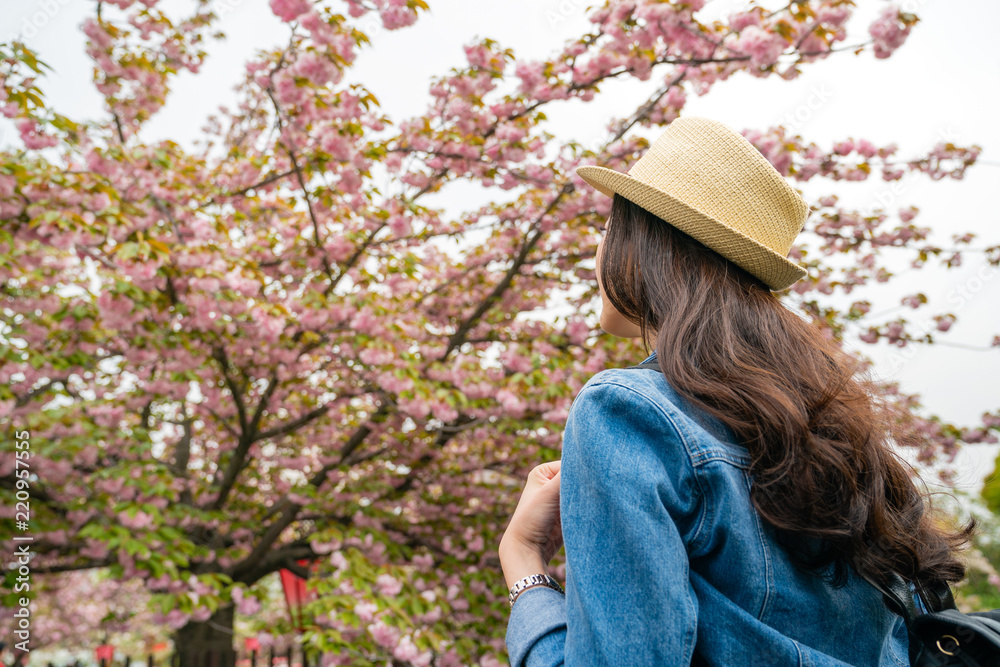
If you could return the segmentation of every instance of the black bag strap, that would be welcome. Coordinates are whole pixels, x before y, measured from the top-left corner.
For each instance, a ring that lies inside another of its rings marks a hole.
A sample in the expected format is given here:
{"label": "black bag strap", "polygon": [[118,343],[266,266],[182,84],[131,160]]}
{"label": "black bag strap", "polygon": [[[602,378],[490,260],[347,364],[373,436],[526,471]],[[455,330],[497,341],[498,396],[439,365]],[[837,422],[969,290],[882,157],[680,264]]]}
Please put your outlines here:
{"label": "black bag strap", "polygon": [[915,604],[911,590],[904,579],[895,572],[889,572],[884,583],[876,580],[866,575],[861,575],[882,594],[884,603],[894,613],[902,617],[908,629],[916,617],[920,614]]}
{"label": "black bag strap", "polygon": [[917,585],[917,590],[926,606],[934,611],[942,611],[948,609],[958,609],[950,587],[945,581],[935,581],[930,584],[925,586]]}
{"label": "black bag strap", "polygon": [[650,369],[658,371],[661,371],[658,360],[654,358],[637,365],[627,367],[627,369]]}

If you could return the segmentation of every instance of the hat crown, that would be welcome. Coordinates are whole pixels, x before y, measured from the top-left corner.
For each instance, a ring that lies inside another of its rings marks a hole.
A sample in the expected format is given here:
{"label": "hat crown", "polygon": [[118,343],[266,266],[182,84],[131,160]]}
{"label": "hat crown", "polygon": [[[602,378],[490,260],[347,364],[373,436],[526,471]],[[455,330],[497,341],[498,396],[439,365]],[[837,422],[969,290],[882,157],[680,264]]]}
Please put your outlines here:
{"label": "hat crown", "polygon": [[575,173],[609,198],[619,194],[675,227],[758,278],[774,290],[784,289],[807,274],[804,269],[787,258],[793,242],[804,225],[809,212],[809,206],[756,148],[740,134],[721,123],[704,118],[684,117],[672,122],[626,174],[597,165],[578,166]]}
{"label": "hat crown", "polygon": [[681,200],[702,213],[719,221],[784,256],[803,227],[809,211],[808,205],[756,148],[740,134],[718,122],[703,118],[685,117],[673,121],[629,171],[629,175]]}

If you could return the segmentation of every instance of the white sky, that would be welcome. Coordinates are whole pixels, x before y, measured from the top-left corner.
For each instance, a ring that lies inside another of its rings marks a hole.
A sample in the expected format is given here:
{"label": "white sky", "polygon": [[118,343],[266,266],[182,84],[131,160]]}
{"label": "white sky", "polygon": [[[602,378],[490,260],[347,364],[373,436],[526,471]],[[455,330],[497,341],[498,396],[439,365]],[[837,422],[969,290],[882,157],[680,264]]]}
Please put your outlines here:
{"label": "white sky", "polygon": [[[980,236],[974,248],[1000,243],[1000,227],[993,197],[1000,182],[1000,129],[996,122],[1000,90],[1000,53],[995,46],[995,26],[1000,25],[1000,4],[994,0],[904,0],[903,5],[923,18],[901,50],[887,61],[844,53],[810,66],[796,81],[760,80],[742,74],[719,84],[704,98],[691,97],[684,114],[709,116],[739,129],[776,125],[809,103],[819,89],[828,99],[789,128],[824,146],[846,137],[867,138],[879,145],[897,142],[902,158],[919,156],[944,137],[961,144],[974,143],[984,148],[980,164],[960,182],[908,177],[894,193],[881,179],[863,183],[812,182],[806,189],[807,196],[836,193],[844,205],[869,206],[880,197],[892,197],[891,210],[914,204],[922,209],[916,223],[936,229],[936,241],[948,247],[951,232],[974,231]],[[550,56],[566,40],[587,30],[586,0],[429,0],[431,8],[415,25],[400,31],[368,30],[373,46],[364,50],[345,81],[365,83],[395,123],[423,112],[429,99],[429,79],[465,63],[462,47],[478,37],[490,37],[513,49],[518,61]],[[234,106],[233,85],[240,79],[244,62],[258,49],[285,43],[288,29],[270,14],[266,0],[223,0],[230,8],[220,24],[229,39],[209,46],[210,56],[197,76],[186,72],[172,81],[172,95],[165,108],[147,124],[142,136],[149,142],[169,138],[191,147],[208,115],[222,105]],[[56,72],[40,82],[50,105],[74,119],[102,118],[101,99],[91,85],[91,62],[84,53],[80,22],[95,11],[93,0],[1,0],[0,40],[18,33]],[[887,346],[859,346],[877,361],[880,376],[898,380],[905,390],[922,394],[926,408],[959,425],[977,423],[981,412],[1000,406],[1000,352],[938,346],[907,356],[904,364],[894,363]],[[983,348],[1000,329],[1000,271],[980,274],[982,258],[971,253],[960,270],[911,270],[901,284],[868,289],[845,300],[871,298],[874,312],[906,315],[898,306],[900,295],[922,291],[930,297],[930,308],[908,312],[910,321],[925,323],[935,313],[952,310],[960,320],[942,340]],[[546,107],[547,130],[566,140],[595,141],[609,117],[629,115],[656,87],[656,74],[648,81],[608,82],[593,102],[557,102]],[[432,195],[424,204],[441,207],[453,216],[510,194],[458,183]],[[959,488],[973,489],[991,469],[996,445],[964,452],[959,459]],[[867,25],[886,3],[881,0],[863,0],[850,26],[852,44],[865,39]],[[747,5],[741,0],[710,0],[702,14],[708,18],[724,15]],[[0,147],[18,143],[11,122],[0,118]],[[972,296],[957,309],[959,288]],[[169,0],[181,10],[190,0]]]}

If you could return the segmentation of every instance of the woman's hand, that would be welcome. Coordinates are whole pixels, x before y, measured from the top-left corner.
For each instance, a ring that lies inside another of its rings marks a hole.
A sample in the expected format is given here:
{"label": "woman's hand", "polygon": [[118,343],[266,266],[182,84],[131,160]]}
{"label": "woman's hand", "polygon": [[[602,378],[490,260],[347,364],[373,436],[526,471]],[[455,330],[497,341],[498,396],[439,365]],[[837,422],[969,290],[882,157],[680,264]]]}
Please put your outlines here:
{"label": "woman's hand", "polygon": [[499,555],[508,587],[518,580],[531,574],[544,573],[547,565],[563,544],[559,510],[560,460],[537,465],[530,473],[517,506],[499,546]]}

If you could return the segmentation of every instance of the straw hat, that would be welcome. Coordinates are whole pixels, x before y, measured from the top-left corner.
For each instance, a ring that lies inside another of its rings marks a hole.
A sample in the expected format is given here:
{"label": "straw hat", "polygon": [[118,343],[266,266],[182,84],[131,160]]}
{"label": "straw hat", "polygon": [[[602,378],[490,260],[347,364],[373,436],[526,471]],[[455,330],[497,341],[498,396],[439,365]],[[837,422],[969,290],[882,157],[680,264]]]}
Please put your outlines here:
{"label": "straw hat", "polygon": [[773,290],[784,289],[807,274],[803,268],[787,259],[791,245],[805,223],[809,210],[808,205],[756,148],[739,133],[720,123],[705,118],[683,117],[672,122],[641,158],[625,173],[598,166],[580,166],[575,171],[586,182],[609,197],[617,193],[659,217],[759,278]]}

